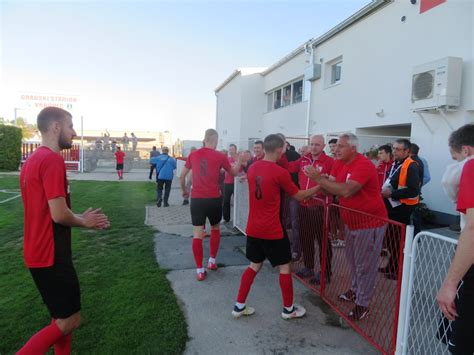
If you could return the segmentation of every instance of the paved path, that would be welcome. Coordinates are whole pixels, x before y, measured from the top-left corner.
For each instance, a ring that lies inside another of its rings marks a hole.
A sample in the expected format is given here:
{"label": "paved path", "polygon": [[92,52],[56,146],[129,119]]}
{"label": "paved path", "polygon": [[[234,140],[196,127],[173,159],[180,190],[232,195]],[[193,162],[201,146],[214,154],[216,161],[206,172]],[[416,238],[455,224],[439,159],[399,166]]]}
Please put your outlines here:
{"label": "paved path", "polygon": [[[148,206],[146,222],[158,230],[155,237],[155,252],[160,266],[170,270],[167,276],[175,293],[181,302],[187,320],[189,340],[186,347],[185,354],[374,354],[378,353],[370,345],[351,329],[316,295],[298,282],[294,281],[295,301],[302,304],[307,310],[306,318],[286,322],[280,317],[281,307],[281,295],[278,282],[278,272],[267,263],[256,278],[248,299],[248,304],[256,308],[256,312],[253,316],[236,320],[232,318],[231,313],[242,274],[248,263],[242,251],[245,245],[245,236],[234,234],[230,227],[222,225],[223,235],[218,257],[219,271],[210,272],[204,282],[195,281],[195,267],[191,250],[192,227],[190,223],[189,206],[181,206],[180,191],[176,188],[171,191],[170,208]],[[207,260],[209,248],[209,239],[204,241],[205,260]]]}

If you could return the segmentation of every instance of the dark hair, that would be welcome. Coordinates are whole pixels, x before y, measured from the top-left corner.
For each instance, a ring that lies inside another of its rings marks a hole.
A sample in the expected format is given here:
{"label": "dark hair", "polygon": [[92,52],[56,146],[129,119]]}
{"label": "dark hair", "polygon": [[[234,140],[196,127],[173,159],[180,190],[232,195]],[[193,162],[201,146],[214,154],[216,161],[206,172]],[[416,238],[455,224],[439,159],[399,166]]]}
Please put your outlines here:
{"label": "dark hair", "polygon": [[262,140],[258,140],[254,142],[254,146],[255,145],[257,144],[262,145],[263,148],[264,142]]}
{"label": "dark hair", "polygon": [[411,150],[412,145],[410,141],[407,139],[397,139],[395,142],[399,144],[403,144],[405,150],[406,149]]}
{"label": "dark hair", "polygon": [[296,150],[295,146],[291,145],[289,147],[290,152],[291,151],[296,151]]}
{"label": "dark hair", "polygon": [[378,151],[381,151],[382,150],[391,155],[392,153],[392,147],[390,145],[386,144],[387,145],[383,145],[378,148]]}
{"label": "dark hair", "polygon": [[459,152],[462,150],[462,146],[469,146],[474,147],[474,124],[466,124],[455,131],[451,133],[448,143],[449,145],[454,151]]}
{"label": "dark hair", "polygon": [[237,146],[235,144],[231,143],[230,145],[229,143],[229,148],[232,147],[236,148],[237,150]]}
{"label": "dark hair", "polygon": [[155,145],[154,147],[153,145],[152,150],[156,150],[157,149]]}
{"label": "dark hair", "polygon": [[334,138],[330,140],[329,140],[328,144],[337,144],[337,140],[338,139]]}
{"label": "dark hair", "polygon": [[266,153],[272,153],[276,151],[276,149],[281,148],[284,146],[285,142],[281,137],[280,135],[276,134],[271,134],[264,138],[264,149]]}
{"label": "dark hair", "polygon": [[37,117],[37,124],[38,130],[42,133],[46,133],[50,125],[54,121],[58,122],[62,120],[67,117],[73,117],[69,112],[57,107],[47,107],[40,111]]}
{"label": "dark hair", "polygon": [[414,143],[412,143],[411,146],[411,153],[415,155],[418,155],[420,149],[418,145]]}

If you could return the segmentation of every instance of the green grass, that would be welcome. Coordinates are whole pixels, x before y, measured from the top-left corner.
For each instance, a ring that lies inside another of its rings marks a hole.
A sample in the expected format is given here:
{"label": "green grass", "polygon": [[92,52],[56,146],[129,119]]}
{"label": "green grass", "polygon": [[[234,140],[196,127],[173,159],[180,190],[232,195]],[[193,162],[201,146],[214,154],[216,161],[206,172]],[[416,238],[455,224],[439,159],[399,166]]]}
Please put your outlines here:
{"label": "green grass", "polygon": [[[72,181],[71,186],[71,195],[74,212],[80,212],[89,207],[101,207],[109,217],[112,226],[108,231],[73,230],[73,257],[81,284],[82,302],[82,325],[73,335],[73,353],[102,354],[160,353],[173,354],[182,353],[187,339],[187,326],[174,294],[165,276],[166,272],[157,265],[154,252],[153,229],[144,225],[145,204],[152,202],[154,197],[154,184],[126,182],[104,182]],[[23,214],[21,198],[0,205],[0,354],[14,353],[37,331],[49,323],[49,315],[28,271],[23,264],[22,250]],[[0,189],[18,189],[18,177],[0,177]]]}

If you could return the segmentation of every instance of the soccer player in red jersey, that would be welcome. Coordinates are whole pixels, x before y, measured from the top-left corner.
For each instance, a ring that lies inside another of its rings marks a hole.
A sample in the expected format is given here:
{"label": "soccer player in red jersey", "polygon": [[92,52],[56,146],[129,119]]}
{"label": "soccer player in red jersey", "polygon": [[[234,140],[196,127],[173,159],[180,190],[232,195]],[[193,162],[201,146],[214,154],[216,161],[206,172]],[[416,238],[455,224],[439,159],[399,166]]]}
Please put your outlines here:
{"label": "soccer player in red jersey", "polygon": [[203,255],[203,229],[208,218],[211,225],[210,248],[210,257],[207,266],[209,270],[217,270],[216,259],[220,241],[220,223],[222,216],[222,198],[219,183],[220,172],[222,168],[235,177],[238,174],[242,163],[242,159],[240,155],[235,165],[231,167],[226,155],[217,151],[218,135],[217,131],[213,129],[209,129],[205,131],[204,146],[190,154],[182,171],[180,178],[181,187],[184,199],[189,196],[189,192],[186,186],[186,175],[192,170],[191,214],[193,229],[193,237],[192,248],[197,270],[197,280],[201,281],[205,279],[206,273],[202,263]]}
{"label": "soccer player in red jersey", "polygon": [[52,318],[52,323],[37,332],[16,354],[44,354],[54,345],[55,354],[70,354],[72,333],[80,324],[80,293],[79,282],[72,262],[71,247],[71,227],[79,227],[95,229],[104,229],[110,226],[107,216],[102,213],[100,209],[87,209],[83,214],[74,214],[70,208],[69,188],[64,160],[59,154],[60,150],[71,148],[73,138],[75,134],[70,113],[59,108],[47,107],[40,112],[37,119],[37,125],[42,137],[42,144],[26,161],[21,170],[20,185],[24,209],[24,260],[42,297]]}
{"label": "soccer player in red jersey", "polygon": [[125,153],[121,150],[120,146],[117,146],[117,151],[115,152],[116,164],[116,168],[119,179],[119,180],[123,180],[123,175],[124,161]]}
{"label": "soccer player in red jersey", "polygon": [[301,192],[293,182],[289,171],[277,165],[284,151],[285,141],[278,135],[272,134],[265,138],[264,143],[265,155],[264,159],[254,162],[249,169],[248,173],[249,195],[249,213],[246,231],[247,236],[246,255],[250,262],[249,267],[243,272],[237,298],[232,315],[236,318],[253,314],[256,310],[246,305],[246,299],[255,277],[262,267],[264,259],[268,259],[273,267],[278,266],[280,273],[279,278],[283,301],[283,306],[282,318],[287,319],[302,317],[306,312],[303,307],[293,303],[293,287],[291,273],[291,252],[289,239],[284,234],[280,219],[281,189],[299,201],[309,197],[319,191],[317,186]]}

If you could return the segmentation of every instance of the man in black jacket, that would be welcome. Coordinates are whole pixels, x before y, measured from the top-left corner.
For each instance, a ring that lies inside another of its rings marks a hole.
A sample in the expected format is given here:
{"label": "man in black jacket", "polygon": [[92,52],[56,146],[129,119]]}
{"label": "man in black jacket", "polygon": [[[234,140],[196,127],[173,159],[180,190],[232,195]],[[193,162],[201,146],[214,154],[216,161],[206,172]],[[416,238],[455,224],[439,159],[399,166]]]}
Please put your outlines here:
{"label": "man in black jacket", "polygon": [[[389,219],[394,220],[407,225],[410,224],[411,216],[419,201],[421,183],[420,178],[420,168],[418,164],[410,158],[411,143],[406,139],[398,139],[393,146],[393,154],[395,162],[390,171],[385,182],[382,187],[382,194],[388,213]],[[387,231],[387,236],[388,248],[390,253],[388,265],[378,271],[383,272],[387,278],[396,280],[398,276],[399,259],[401,239],[399,227],[390,225]]]}

